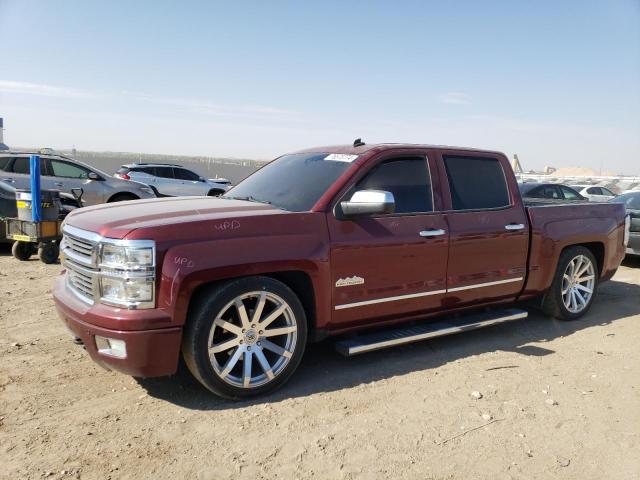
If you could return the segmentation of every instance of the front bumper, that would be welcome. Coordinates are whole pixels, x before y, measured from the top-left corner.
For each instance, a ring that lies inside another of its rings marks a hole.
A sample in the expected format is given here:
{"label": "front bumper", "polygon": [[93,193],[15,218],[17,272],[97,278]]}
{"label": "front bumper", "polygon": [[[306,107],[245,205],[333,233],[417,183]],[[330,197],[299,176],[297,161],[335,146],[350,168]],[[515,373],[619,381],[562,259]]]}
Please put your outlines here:
{"label": "front bumper", "polygon": [[[100,305],[88,305],[80,300],[65,287],[65,275],[60,275],[54,282],[53,296],[59,316],[74,335],[82,340],[89,355],[95,362],[108,369],[112,369],[136,377],[151,377],[171,375],[176,372],[179,358],[182,328],[178,327],[134,330],[106,328],[98,325],[117,325],[122,317],[122,309]],[[95,340],[96,335],[124,341],[126,345],[126,357],[119,358],[99,352]],[[141,311],[150,324],[161,323],[166,319],[166,313],[152,310]],[[154,311],[158,318],[156,323],[153,318]],[[130,323],[126,319],[121,321]]]}
{"label": "front bumper", "polygon": [[631,255],[640,256],[640,232],[630,232],[629,241],[626,250],[626,255]]}

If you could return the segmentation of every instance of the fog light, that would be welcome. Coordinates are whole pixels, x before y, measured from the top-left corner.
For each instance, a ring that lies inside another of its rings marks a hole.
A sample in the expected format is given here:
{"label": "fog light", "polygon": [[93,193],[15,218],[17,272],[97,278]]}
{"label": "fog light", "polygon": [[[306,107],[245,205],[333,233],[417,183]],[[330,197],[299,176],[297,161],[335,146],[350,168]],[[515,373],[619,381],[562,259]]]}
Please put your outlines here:
{"label": "fog light", "polygon": [[98,352],[102,354],[112,356],[118,358],[126,358],[126,344],[124,340],[110,338],[97,335],[95,337],[95,341]]}

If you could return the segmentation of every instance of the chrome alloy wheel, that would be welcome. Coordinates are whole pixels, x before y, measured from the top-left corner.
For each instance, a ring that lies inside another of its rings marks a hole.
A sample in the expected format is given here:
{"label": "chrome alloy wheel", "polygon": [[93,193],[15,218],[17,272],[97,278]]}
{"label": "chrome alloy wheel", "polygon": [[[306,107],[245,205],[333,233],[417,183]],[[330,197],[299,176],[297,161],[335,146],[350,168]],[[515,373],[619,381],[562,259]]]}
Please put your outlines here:
{"label": "chrome alloy wheel", "polygon": [[238,296],[223,307],[217,315],[210,331],[207,344],[210,361],[218,377],[228,384],[242,388],[254,388],[268,383],[280,374],[288,364],[295,350],[298,333],[298,328],[296,318],[290,305],[276,294],[264,291],[252,291]]}
{"label": "chrome alloy wheel", "polygon": [[595,282],[595,268],[593,262],[587,257],[583,255],[578,255],[571,260],[568,264],[563,275],[562,284],[562,297],[564,305],[568,311],[575,314],[583,311],[589,304],[594,292]]}

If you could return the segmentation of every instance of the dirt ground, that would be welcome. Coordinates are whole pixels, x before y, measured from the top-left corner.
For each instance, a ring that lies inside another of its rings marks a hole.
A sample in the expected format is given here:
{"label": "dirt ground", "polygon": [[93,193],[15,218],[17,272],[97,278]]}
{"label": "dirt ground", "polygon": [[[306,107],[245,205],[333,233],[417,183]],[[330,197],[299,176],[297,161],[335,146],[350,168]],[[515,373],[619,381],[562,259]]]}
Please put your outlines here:
{"label": "dirt ground", "polygon": [[267,398],[236,403],[216,399],[186,377],[139,381],[94,366],[82,348],[74,344],[54,312],[50,285],[61,266],[14,260],[5,247],[0,248],[0,479],[63,478],[101,479],[196,478],[206,480],[239,479],[469,479],[484,478],[640,479],[640,261],[626,262],[613,280],[603,286],[590,314],[580,322],[556,322],[534,313],[528,320],[353,358],[340,357],[329,342],[311,346],[298,372],[284,388]]}

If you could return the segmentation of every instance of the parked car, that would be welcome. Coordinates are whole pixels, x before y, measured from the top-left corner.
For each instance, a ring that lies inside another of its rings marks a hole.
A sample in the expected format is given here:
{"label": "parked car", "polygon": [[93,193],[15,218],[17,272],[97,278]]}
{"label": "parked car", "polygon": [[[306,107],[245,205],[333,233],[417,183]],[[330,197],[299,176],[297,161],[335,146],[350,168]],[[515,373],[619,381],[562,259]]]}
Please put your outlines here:
{"label": "parked car", "polygon": [[166,196],[218,196],[230,189],[230,181],[222,178],[216,179],[205,179],[194,172],[179,165],[137,163],[122,166],[114,176],[126,180],[134,180],[149,185],[159,197]]}
{"label": "parked car", "polygon": [[606,202],[615,197],[616,195],[608,189],[603,187],[590,185],[573,185],[570,187],[579,192],[583,197],[592,202]]}
{"label": "parked car", "polygon": [[84,205],[94,205],[103,203],[150,198],[155,198],[152,188],[137,182],[129,182],[117,179],[93,167],[61,155],[49,154],[41,154],[37,152],[10,152],[0,152],[0,181],[5,183],[17,189],[30,189],[30,156],[34,154],[40,155],[41,185],[43,189],[52,190],[58,190],[65,193],[72,194],[74,189],[82,189],[83,193],[82,198]]}
{"label": "parked car", "polygon": [[626,210],[630,217],[630,236],[625,254],[629,255],[640,256],[640,191],[635,191],[622,194],[610,200],[611,203],[621,203],[625,205]]}
{"label": "parked car", "polygon": [[110,205],[80,209],[68,215],[64,227],[63,249],[65,270],[55,282],[53,294],[59,315],[98,364],[138,377],[173,375],[181,355],[192,374],[209,390],[224,397],[239,398],[262,394],[284,384],[297,368],[308,342],[338,336],[338,351],[350,355],[524,318],[528,312],[512,306],[517,301],[536,301],[545,313],[564,321],[581,318],[592,305],[599,283],[612,278],[624,256],[627,224],[624,205],[577,203],[524,206],[508,157],[498,152],[445,147],[395,144],[369,146],[355,142],[354,146],[316,148],[282,156],[257,171],[219,198],[169,198],[138,202],[136,210]]}
{"label": "parked car", "polygon": [[548,183],[519,183],[519,189],[523,198],[554,200],[567,201],[583,201],[587,199],[575,190],[565,185]]}

